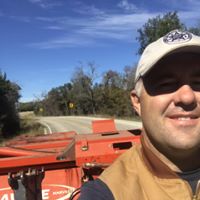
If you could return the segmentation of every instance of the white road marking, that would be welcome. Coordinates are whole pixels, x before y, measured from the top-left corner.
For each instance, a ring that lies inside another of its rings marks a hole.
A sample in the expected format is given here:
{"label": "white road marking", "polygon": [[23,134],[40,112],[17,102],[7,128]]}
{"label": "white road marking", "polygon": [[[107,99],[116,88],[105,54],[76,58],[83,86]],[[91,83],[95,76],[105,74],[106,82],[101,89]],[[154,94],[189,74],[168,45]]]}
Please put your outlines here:
{"label": "white road marking", "polygon": [[40,123],[46,127],[44,130],[44,134],[49,134],[47,133],[52,134],[53,133],[50,127],[47,123],[43,122],[40,121]]}

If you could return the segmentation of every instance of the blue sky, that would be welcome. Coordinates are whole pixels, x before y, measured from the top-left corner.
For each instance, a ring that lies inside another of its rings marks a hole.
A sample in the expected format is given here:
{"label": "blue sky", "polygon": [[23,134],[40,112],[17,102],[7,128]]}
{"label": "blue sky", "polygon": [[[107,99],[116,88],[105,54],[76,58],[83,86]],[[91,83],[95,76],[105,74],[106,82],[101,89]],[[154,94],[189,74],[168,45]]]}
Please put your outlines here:
{"label": "blue sky", "polygon": [[8,79],[17,83],[22,88],[21,93],[22,97],[20,101],[29,101],[40,98],[52,88],[57,87],[69,82],[75,70],[81,63],[86,67],[88,62],[94,62],[100,75],[104,72],[110,69],[122,72],[125,65],[135,65],[138,60],[137,52],[138,48],[137,35],[137,29],[141,27],[148,19],[165,13],[171,11],[178,11],[179,18],[188,26],[198,26],[200,23],[200,0],[100,0],[0,0],[0,70],[6,73]]}

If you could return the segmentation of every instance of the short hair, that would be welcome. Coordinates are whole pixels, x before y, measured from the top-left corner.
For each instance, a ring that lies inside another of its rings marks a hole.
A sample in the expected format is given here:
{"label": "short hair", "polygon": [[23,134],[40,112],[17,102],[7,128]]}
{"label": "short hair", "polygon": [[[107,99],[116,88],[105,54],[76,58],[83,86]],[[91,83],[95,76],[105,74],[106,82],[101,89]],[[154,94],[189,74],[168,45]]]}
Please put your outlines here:
{"label": "short hair", "polygon": [[138,78],[140,79],[135,83],[135,87],[134,88],[137,96],[140,97],[142,90],[144,87],[142,78]]}

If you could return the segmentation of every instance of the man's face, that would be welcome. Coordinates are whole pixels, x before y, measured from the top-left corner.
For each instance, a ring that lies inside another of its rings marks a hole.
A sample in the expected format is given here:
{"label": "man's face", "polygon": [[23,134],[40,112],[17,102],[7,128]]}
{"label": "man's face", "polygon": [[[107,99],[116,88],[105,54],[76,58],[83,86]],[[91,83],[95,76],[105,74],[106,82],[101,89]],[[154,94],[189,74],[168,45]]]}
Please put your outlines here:
{"label": "man's face", "polygon": [[155,147],[164,152],[177,152],[173,150],[197,151],[200,146],[200,55],[193,55],[184,53],[180,55],[172,56],[162,61],[151,70],[143,79],[144,87],[138,100],[136,102],[134,97],[132,98],[134,106],[141,116],[145,133]]}

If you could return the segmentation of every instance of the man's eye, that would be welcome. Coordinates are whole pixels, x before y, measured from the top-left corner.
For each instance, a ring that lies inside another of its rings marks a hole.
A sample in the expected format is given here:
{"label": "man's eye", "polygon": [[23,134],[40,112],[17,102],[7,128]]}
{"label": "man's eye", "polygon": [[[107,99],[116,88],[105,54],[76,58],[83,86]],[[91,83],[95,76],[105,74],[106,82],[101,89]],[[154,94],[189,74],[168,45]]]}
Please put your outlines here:
{"label": "man's eye", "polygon": [[164,88],[169,88],[173,87],[177,85],[175,81],[168,81],[166,82],[160,82],[157,86],[157,87]]}
{"label": "man's eye", "polygon": [[154,93],[157,94],[164,94],[171,93],[175,91],[177,89],[178,85],[177,81],[171,80],[173,81],[162,81],[157,83],[154,87]]}
{"label": "man's eye", "polygon": [[177,89],[178,85],[178,81],[175,79],[164,79],[159,78],[159,79],[155,80],[157,79],[151,80],[148,82],[148,79],[144,79],[144,86],[148,94],[149,94],[153,96],[158,95],[171,93],[175,91]]}

